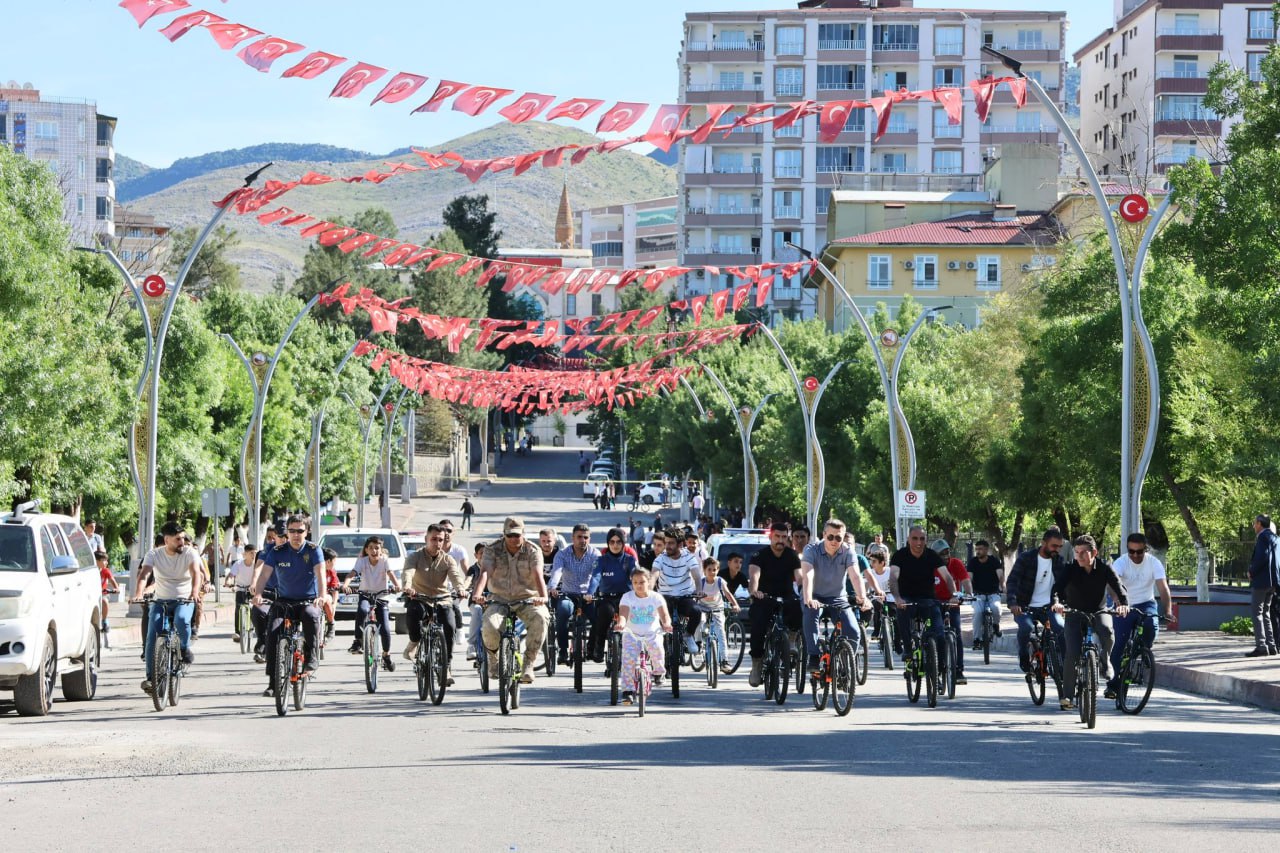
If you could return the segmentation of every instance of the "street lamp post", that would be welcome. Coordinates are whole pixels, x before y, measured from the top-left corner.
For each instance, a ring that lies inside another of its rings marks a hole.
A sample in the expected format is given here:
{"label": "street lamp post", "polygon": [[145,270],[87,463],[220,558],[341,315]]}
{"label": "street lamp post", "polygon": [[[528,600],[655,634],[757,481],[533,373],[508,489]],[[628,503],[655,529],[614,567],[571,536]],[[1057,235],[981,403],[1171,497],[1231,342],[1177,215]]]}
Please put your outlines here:
{"label": "street lamp post", "polygon": [[[1142,269],[1150,243],[1161,221],[1170,208],[1171,194],[1167,196],[1147,224],[1134,261],[1133,274],[1129,274],[1118,226],[1099,177],[1077,136],[1038,81],[1021,71],[1021,62],[984,45],[982,50],[1000,61],[1006,68],[1025,81],[1027,88],[1047,111],[1076,155],[1100,210],[1112,251],[1118,281],[1122,330],[1122,383],[1120,500],[1121,510],[1120,531],[1121,545],[1129,533],[1137,532],[1142,523],[1141,506],[1142,483],[1149,467],[1157,431],[1160,396],[1158,369],[1151,339],[1142,315],[1140,293]],[[1141,434],[1141,449],[1135,452],[1134,433]],[[1140,344],[1135,351],[1135,337]]]}
{"label": "street lamp post", "polygon": [[391,527],[390,492],[392,435],[394,430],[394,425],[402,403],[409,392],[409,388],[405,387],[398,395],[394,404],[384,410],[385,418],[382,451],[383,463],[382,472],[383,499],[381,504],[380,517],[381,525],[385,528]]}
{"label": "street lamp post", "polygon": [[758,470],[751,444],[751,435],[759,415],[774,395],[767,394],[754,409],[747,405],[737,406],[727,388],[713,370],[705,364],[699,363],[702,372],[713,380],[724,396],[729,406],[730,411],[735,413],[735,422],[742,446],[744,471],[744,510],[749,523],[754,522],[759,490]]}
{"label": "street lamp post", "polygon": [[[367,468],[368,448],[372,424],[375,417],[374,409],[369,406],[356,406],[361,418],[361,453],[359,466],[357,470],[356,494],[357,510],[357,528],[364,528],[364,516],[365,496],[367,477]],[[384,399],[394,384],[394,381],[388,381],[381,390],[374,403],[374,407],[381,407]],[[355,406],[350,397],[344,394],[344,398],[349,403]]]}
{"label": "street lamp post", "polygon": [[[327,397],[321,401],[311,420],[311,437],[306,454],[305,486],[308,494],[311,512],[313,531],[319,526],[320,520],[321,485],[322,481],[321,466],[321,432],[326,408],[330,398]],[[340,361],[333,373],[335,380],[339,377],[354,354],[359,341],[355,341]]]}
{"label": "street lamp post", "polygon": [[299,324],[320,299],[318,294],[307,302],[292,320],[271,357],[259,351],[247,358],[232,336],[224,333],[221,337],[230,344],[246,368],[254,393],[253,412],[242,443],[240,466],[240,478],[248,513],[249,541],[260,546],[261,486],[261,449],[264,409],[273,376],[284,348]]}

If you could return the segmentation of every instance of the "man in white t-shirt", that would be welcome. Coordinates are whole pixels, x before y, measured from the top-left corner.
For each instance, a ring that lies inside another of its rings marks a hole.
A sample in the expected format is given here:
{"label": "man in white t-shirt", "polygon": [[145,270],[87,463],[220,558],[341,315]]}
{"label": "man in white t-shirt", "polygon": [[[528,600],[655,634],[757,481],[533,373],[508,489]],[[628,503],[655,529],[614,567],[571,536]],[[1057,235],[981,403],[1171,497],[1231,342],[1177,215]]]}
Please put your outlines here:
{"label": "man in white t-shirt", "polygon": [[1065,538],[1057,526],[1046,529],[1039,549],[1025,551],[1016,559],[1006,582],[1006,602],[1018,626],[1018,647],[1019,663],[1023,672],[1029,672],[1027,648],[1034,622],[1043,620],[1047,614],[1061,650],[1063,647],[1065,623],[1062,616],[1051,612],[1052,591],[1056,578],[1065,568],[1060,553]]}
{"label": "man in white t-shirt", "polygon": [[165,610],[171,608],[181,648],[181,657],[184,664],[190,665],[194,659],[189,647],[191,639],[191,622],[195,607],[194,602],[202,583],[199,557],[195,550],[186,546],[184,532],[177,522],[169,521],[161,529],[164,545],[150,550],[143,559],[138,584],[138,601],[149,583],[154,585],[155,598],[148,611],[149,623],[144,646],[144,657],[147,669],[146,679],[142,684],[142,690],[150,695],[153,681],[153,651],[156,637],[163,625]]}
{"label": "man in white t-shirt", "polygon": [[238,623],[240,613],[239,606],[245,603],[251,603],[252,599],[250,588],[258,561],[256,547],[250,543],[243,547],[242,557],[235,562],[228,568],[224,583],[224,587],[235,589],[236,616],[237,622],[234,626],[232,641],[236,643],[240,641],[241,632],[249,627]]}
{"label": "man in white t-shirt", "polygon": [[666,601],[672,618],[682,616],[687,620],[686,635],[683,639],[691,654],[697,651],[696,637],[701,615],[694,606],[696,584],[702,575],[701,564],[696,556],[688,552],[684,546],[682,532],[670,527],[665,533],[665,551],[654,559],[653,566],[657,589]]}
{"label": "man in white t-shirt", "polygon": [[1142,620],[1145,626],[1144,642],[1148,647],[1154,642],[1159,630],[1158,613],[1169,620],[1173,619],[1171,593],[1164,566],[1159,559],[1148,553],[1148,541],[1142,533],[1132,533],[1127,537],[1125,554],[1114,563],[1113,570],[1124,583],[1129,599],[1129,613],[1125,616],[1116,618],[1114,624],[1115,642],[1111,658],[1111,673],[1114,679],[1107,684],[1109,692],[1115,689],[1124,647],[1135,626]]}

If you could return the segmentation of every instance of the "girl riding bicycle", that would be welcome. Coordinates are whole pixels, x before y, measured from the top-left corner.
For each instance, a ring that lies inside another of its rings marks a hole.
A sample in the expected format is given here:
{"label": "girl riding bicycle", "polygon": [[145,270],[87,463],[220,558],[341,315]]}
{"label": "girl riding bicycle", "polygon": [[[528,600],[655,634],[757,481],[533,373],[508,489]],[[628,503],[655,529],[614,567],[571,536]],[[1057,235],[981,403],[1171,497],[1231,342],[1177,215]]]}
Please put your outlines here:
{"label": "girl riding bicycle", "polygon": [[[390,590],[398,592],[401,586],[389,567],[389,562],[383,550],[383,540],[375,535],[366,540],[361,555],[340,589],[349,594],[351,581],[359,579],[361,593],[375,594]],[[376,617],[379,623],[383,652],[383,667],[388,671],[394,671],[394,664],[390,655],[391,631],[389,608],[385,600],[379,600],[376,606]],[[359,601],[354,640],[348,652],[359,655],[362,650],[362,638],[363,627],[367,619],[374,615],[374,606],[370,599],[363,597]]]}
{"label": "girl riding bicycle", "polygon": [[662,633],[673,631],[670,616],[663,596],[650,591],[649,572],[637,566],[631,573],[632,591],[623,595],[619,603],[618,629],[622,631],[622,676],[629,689],[623,693],[622,702],[630,705],[637,691],[643,689],[635,676],[642,646],[647,650],[651,671],[655,680],[665,674]]}

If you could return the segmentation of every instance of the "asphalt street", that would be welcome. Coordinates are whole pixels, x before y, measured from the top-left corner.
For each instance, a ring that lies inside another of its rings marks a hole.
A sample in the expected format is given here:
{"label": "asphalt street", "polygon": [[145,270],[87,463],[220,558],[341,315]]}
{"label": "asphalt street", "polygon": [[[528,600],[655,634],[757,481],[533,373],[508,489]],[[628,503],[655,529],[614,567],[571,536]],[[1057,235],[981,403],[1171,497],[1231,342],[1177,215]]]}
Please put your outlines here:
{"label": "asphalt street", "polygon": [[[384,675],[377,695],[366,693],[358,658],[345,653],[346,635],[336,640],[309,692],[307,708],[281,719],[261,692],[266,679],[221,628],[202,636],[181,704],[158,714],[138,687],[143,671],[136,647],[107,652],[97,701],[57,704],[46,719],[0,718],[0,841],[10,850],[127,849],[150,843],[192,851],[264,844],[280,850],[435,848],[490,851],[783,849],[813,843],[898,849],[996,850],[1067,846],[1091,850],[1228,846],[1235,850],[1273,850],[1280,825],[1280,717],[1264,711],[1157,689],[1141,717],[1124,717],[1101,699],[1097,729],[1088,731],[1074,714],[1032,705],[1011,657],[968,663],[969,685],[934,709],[907,703],[901,673],[874,669],[848,717],[814,710],[807,693],[778,706],[747,686],[745,667],[712,690],[686,673],[680,700],[656,691],[648,716],[608,704],[608,688],[594,664],[580,696],[563,670],[524,689],[520,709],[502,717],[495,692],[485,696],[459,648],[455,685],[438,708],[418,700],[411,667],[398,656],[406,638],[395,637],[398,671]],[[567,483],[497,485],[477,498],[477,536],[519,509],[533,528],[550,522],[564,529],[580,516],[597,526],[620,513],[596,513]],[[457,502],[451,497],[422,501],[421,525]],[[570,457],[546,454],[529,465],[562,468]]]}

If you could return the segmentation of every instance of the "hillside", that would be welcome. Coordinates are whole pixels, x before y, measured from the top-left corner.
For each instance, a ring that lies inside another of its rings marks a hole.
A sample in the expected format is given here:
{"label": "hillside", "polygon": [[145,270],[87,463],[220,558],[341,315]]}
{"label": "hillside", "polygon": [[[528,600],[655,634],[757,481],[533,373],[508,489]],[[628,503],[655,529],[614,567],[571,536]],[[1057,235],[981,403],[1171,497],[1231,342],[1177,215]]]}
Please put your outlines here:
{"label": "hillside", "polygon": [[[448,171],[405,174],[381,183],[298,188],[280,201],[292,208],[326,218],[349,216],[372,206],[389,210],[400,228],[400,238],[422,243],[443,228],[441,213],[457,194],[487,193],[506,246],[545,247],[551,245],[561,184],[566,181],[574,209],[673,195],[677,192],[675,170],[642,155],[619,151],[604,155],[590,155],[582,165],[548,170],[539,166],[518,177],[508,174],[486,177],[473,186],[464,176]],[[239,185],[244,175],[271,158],[251,160],[236,152],[220,152],[217,156],[240,162],[189,178],[171,186],[136,198],[127,207],[179,228],[204,224],[213,211],[211,203]],[[241,244],[234,256],[248,289],[266,291],[279,270],[290,280],[300,274],[303,256],[313,241],[301,239],[297,232],[231,214],[224,221],[240,234]],[[437,151],[453,150],[469,157],[494,157],[595,139],[581,130],[532,122],[520,125],[502,123],[431,148]],[[277,160],[264,177],[289,181],[312,169],[338,175],[357,174],[382,165],[387,158],[371,157],[339,163],[325,160]],[[418,158],[398,152],[394,158],[414,162]]]}
{"label": "hillside", "polygon": [[114,166],[114,177],[117,187],[117,199],[119,200],[121,190],[125,186],[143,177],[153,171],[153,167],[123,155],[117,153]]}

